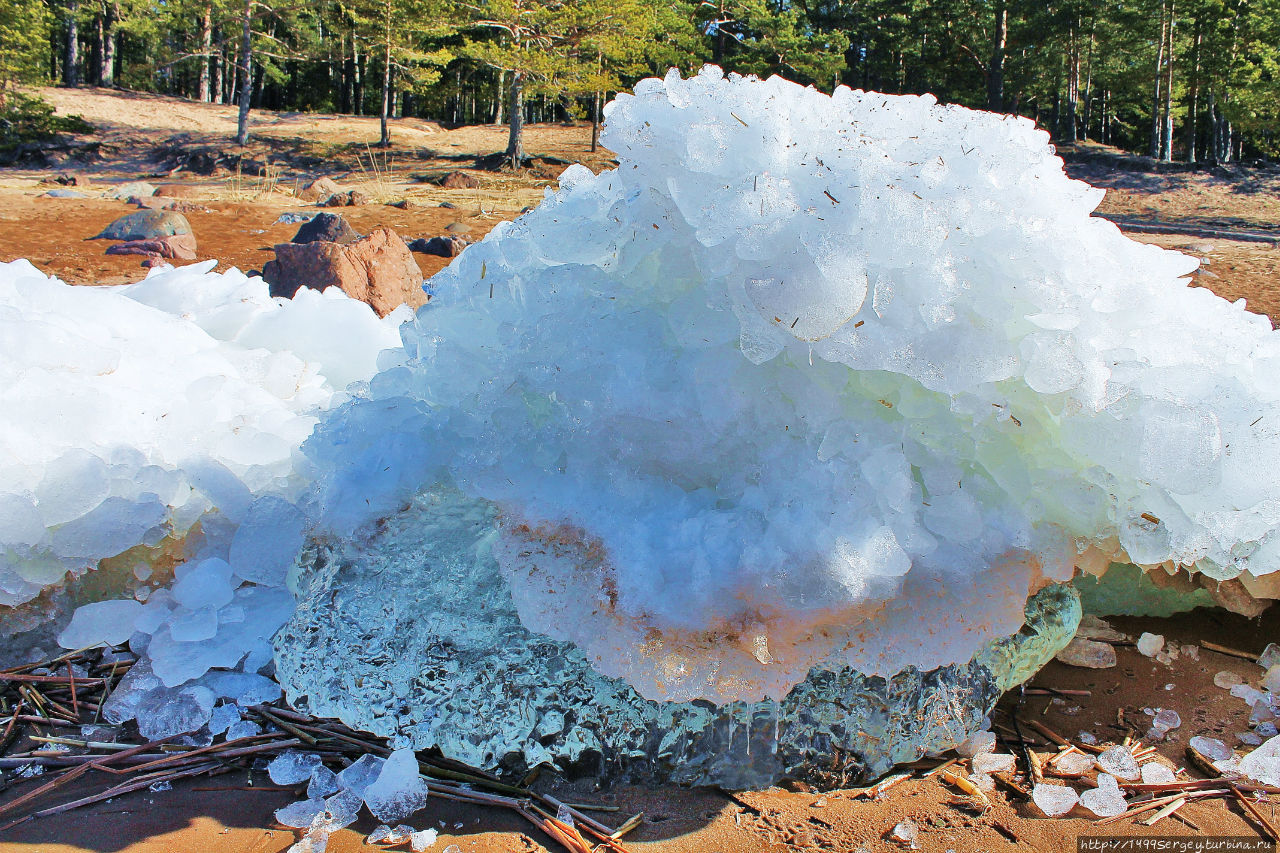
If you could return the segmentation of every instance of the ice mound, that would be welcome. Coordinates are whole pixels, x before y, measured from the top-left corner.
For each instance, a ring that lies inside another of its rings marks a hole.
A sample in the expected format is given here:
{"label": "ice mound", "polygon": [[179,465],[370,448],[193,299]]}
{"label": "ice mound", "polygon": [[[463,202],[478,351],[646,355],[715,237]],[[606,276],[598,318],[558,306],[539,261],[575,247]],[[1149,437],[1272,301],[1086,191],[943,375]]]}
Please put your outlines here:
{"label": "ice mound", "polygon": [[[600,674],[579,647],[532,632],[523,623],[493,552],[497,536],[493,504],[437,488],[414,498],[405,510],[379,521],[370,536],[309,548],[297,586],[302,594],[296,613],[275,637],[277,674],[293,707],[387,737],[398,747],[438,748],[450,758],[515,776],[544,763],[575,774],[759,788],[790,776],[831,788],[878,777],[897,764],[950,748],[987,727],[987,718],[1002,693],[1034,674],[1072,637],[1080,617],[1078,600],[1070,585],[1049,585],[1026,602],[1022,628],[985,645],[971,661],[929,670],[910,667],[888,677],[862,675],[837,661],[815,669],[781,701],[681,702],[648,700],[625,680]],[[342,771],[339,783],[369,799],[371,782],[386,775],[379,759],[367,758]]]}
{"label": "ice mound", "polygon": [[1066,177],[1047,137],[1028,120],[841,88],[830,97],[776,78],[759,82],[706,69],[695,77],[645,80],[609,107],[604,142],[619,155],[619,168],[597,175],[572,166],[537,210],[496,228],[431,281],[436,297],[402,330],[407,360],[373,378],[368,396],[327,416],[304,448],[321,474],[313,512],[339,538],[395,510],[424,485],[443,480],[500,507],[502,530],[494,548],[526,628],[581,647],[599,673],[626,678],[644,697],[674,701],[782,698],[818,664],[882,676],[967,662],[985,643],[1018,630],[1028,596],[1047,584],[1118,562],[1185,564],[1219,580],[1280,569],[1280,485],[1258,461],[1280,459],[1280,341],[1267,320],[1187,283],[1196,260],[1126,239],[1111,223],[1089,216],[1103,193]]}
{"label": "ice mound", "polygon": [[[25,260],[0,265],[0,462],[0,606],[26,603],[45,587],[85,573],[101,561],[138,547],[153,548],[183,538],[199,521],[207,532],[240,530],[225,557],[189,566],[171,593],[173,640],[205,641],[235,615],[227,610],[241,581],[280,583],[301,544],[302,519],[291,503],[309,480],[299,470],[298,448],[326,409],[346,400],[348,384],[374,375],[380,351],[399,346],[397,327],[409,311],[380,321],[367,306],[332,288],[323,294],[305,288],[292,300],[272,299],[264,282],[238,272],[212,273],[213,262],[156,270],[143,281],[120,287],[72,287],[45,276]],[[138,603],[112,602],[93,612],[80,611],[65,638],[73,647],[127,640]]]}

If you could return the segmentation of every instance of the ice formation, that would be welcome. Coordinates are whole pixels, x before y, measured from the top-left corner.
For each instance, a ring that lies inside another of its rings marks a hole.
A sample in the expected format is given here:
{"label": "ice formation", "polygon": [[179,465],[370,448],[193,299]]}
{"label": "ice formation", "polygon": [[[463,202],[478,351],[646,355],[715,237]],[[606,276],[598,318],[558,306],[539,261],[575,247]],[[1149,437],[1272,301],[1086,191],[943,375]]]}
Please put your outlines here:
{"label": "ice formation", "polygon": [[[258,496],[294,499],[307,480],[297,472],[298,448],[325,409],[346,399],[346,386],[375,373],[379,351],[398,346],[397,319],[382,322],[364,305],[338,292],[304,291],[291,301],[271,299],[263,282],[234,271],[212,274],[213,262],[157,271],[139,283],[120,287],[72,287],[45,276],[24,260],[0,265],[0,409],[7,413],[0,425],[0,605],[22,604],[47,587],[137,546],[157,547],[166,539],[180,539],[198,522],[215,513],[223,526],[255,521],[267,513]],[[214,612],[229,602],[231,574],[254,582],[278,570],[267,561],[257,564],[233,546],[231,565],[219,563],[220,578],[208,562],[172,592],[179,606],[201,600],[209,625],[201,628],[194,609],[185,629],[198,640],[213,635]],[[130,622],[123,612],[128,602],[101,603],[100,618],[82,610],[67,641],[75,645],[118,641]],[[278,549],[296,551],[300,543],[282,535]],[[214,584],[222,587],[221,604],[211,592]]]}
{"label": "ice formation", "polygon": [[1280,457],[1280,341],[1267,320],[1187,283],[1194,259],[1127,240],[1111,223],[1089,216],[1103,193],[1066,178],[1046,136],[1027,120],[840,88],[830,97],[776,78],[761,82],[707,71],[644,81],[610,105],[604,139],[621,164],[600,176],[572,166],[539,208],[494,230],[432,281],[436,297],[403,331],[408,362],[376,376],[365,399],[325,419],[306,447],[322,471],[319,515],[340,535],[398,507],[421,484],[444,478],[502,508],[499,554],[526,626],[585,648],[599,671],[628,678],[646,697],[721,701],[783,696],[816,664],[834,657],[868,675],[966,661],[985,641],[1016,629],[1028,593],[1081,567],[1099,572],[1112,561],[1188,564],[1219,579],[1280,568],[1280,500],[1256,461]]}
{"label": "ice formation", "polygon": [[[604,140],[620,165],[599,175],[572,166],[538,209],[496,228],[432,281],[433,303],[379,322],[365,306],[330,292],[273,301],[261,281],[195,264],[124,288],[66,288],[22,262],[0,266],[0,406],[23,414],[0,423],[0,604],[15,605],[96,565],[122,563],[136,598],[82,609],[61,636],[65,645],[127,640],[145,655],[103,714],[116,721],[145,711],[156,730],[209,721],[220,698],[246,705],[274,651],[289,691],[414,744],[443,744],[485,766],[599,755],[690,761],[690,779],[759,781],[808,762],[831,730],[867,772],[974,735],[996,694],[1067,644],[1080,611],[1075,596],[1053,584],[1118,562],[1186,567],[1257,590],[1275,589],[1280,554],[1280,482],[1264,474],[1280,454],[1280,339],[1265,320],[1187,283],[1194,259],[1130,241],[1091,213],[1102,193],[1066,178],[1046,136],[1026,120],[842,88],[829,97],[784,81],[743,79],[712,70],[645,81],[610,105]],[[480,670],[459,669],[501,638],[512,690],[533,702],[518,720]],[[387,677],[361,690],[354,675],[374,658],[355,641],[366,637],[423,657],[389,660]],[[402,807],[382,780],[410,773],[389,763],[361,784],[390,814]],[[555,672],[582,688],[572,707],[532,682]],[[773,756],[753,756],[738,727],[772,728]],[[400,677],[445,646],[452,649],[425,683]],[[634,728],[588,730],[581,718],[613,711]],[[367,598],[400,583],[414,608]],[[407,612],[409,637],[388,636],[388,612]],[[856,692],[855,711],[827,708],[833,692]],[[368,573],[390,556],[407,557],[382,579]],[[425,529],[437,535],[433,548],[403,549]],[[481,597],[492,606],[481,620],[463,606]],[[334,622],[338,597],[357,621]],[[858,743],[868,720],[884,740]],[[778,732],[790,713],[808,729]],[[327,642],[347,657],[317,658]]]}

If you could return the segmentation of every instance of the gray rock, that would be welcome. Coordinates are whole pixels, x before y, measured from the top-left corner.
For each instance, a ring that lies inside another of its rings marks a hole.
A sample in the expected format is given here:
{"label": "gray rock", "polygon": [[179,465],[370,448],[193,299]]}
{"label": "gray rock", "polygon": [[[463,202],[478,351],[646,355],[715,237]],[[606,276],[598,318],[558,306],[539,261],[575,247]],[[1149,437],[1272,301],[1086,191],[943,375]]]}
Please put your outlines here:
{"label": "gray rock", "polygon": [[521,623],[505,579],[490,551],[496,528],[494,506],[442,489],[419,495],[404,512],[380,522],[377,532],[365,540],[313,546],[303,558],[302,603],[275,639],[277,675],[295,706],[422,749],[438,747],[449,757],[489,769],[516,773],[545,761],[569,773],[742,787],[766,786],[785,776],[836,787],[877,777],[896,765],[954,746],[979,729],[1002,692],[1032,675],[1072,638],[1080,615],[1078,596],[1069,586],[1049,586],[1027,602],[1027,625],[1015,635],[989,642],[972,661],[922,672],[911,667],[889,678],[865,675],[839,664],[816,668],[781,701],[661,703],[644,699],[624,681],[599,675],[574,645],[529,632]]}
{"label": "gray rock", "polygon": [[424,254],[436,255],[449,258],[456,257],[471,242],[464,237],[452,235],[428,238],[419,238],[412,241],[408,244],[411,251]]}
{"label": "gray rock", "polygon": [[93,239],[134,240],[151,239],[192,233],[190,222],[179,212],[143,209],[115,220]]}
{"label": "gray rock", "polygon": [[361,237],[341,215],[328,213],[319,213],[304,223],[290,242],[297,244],[303,244],[313,242],[330,242],[348,244],[358,241]]}
{"label": "gray rock", "polygon": [[145,197],[155,195],[156,186],[144,181],[135,181],[122,184],[107,190],[103,193],[102,197],[107,199],[126,200],[131,197]]}

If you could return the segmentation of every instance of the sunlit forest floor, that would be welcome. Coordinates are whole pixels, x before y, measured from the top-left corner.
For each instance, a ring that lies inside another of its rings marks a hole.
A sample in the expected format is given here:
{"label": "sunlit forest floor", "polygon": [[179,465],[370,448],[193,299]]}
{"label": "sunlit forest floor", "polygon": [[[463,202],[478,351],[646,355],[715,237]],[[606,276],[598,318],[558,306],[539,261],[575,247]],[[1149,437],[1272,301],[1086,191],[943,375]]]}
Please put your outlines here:
{"label": "sunlit forest floor", "polygon": [[[98,127],[96,157],[0,171],[0,262],[22,257],[74,284],[122,283],[143,276],[136,257],[103,255],[104,244],[87,240],[131,207],[99,196],[109,186],[128,180],[189,183],[198,188],[186,214],[198,238],[200,258],[218,259],[220,268],[261,269],[275,243],[289,240],[298,226],[274,223],[281,213],[309,208],[293,195],[309,179],[323,175],[371,197],[370,204],[338,210],[361,232],[383,223],[408,239],[441,234],[451,222],[466,225],[475,239],[537,201],[567,162],[584,162],[597,170],[611,164],[609,151],[589,152],[590,126],[535,125],[527,129],[527,149],[540,160],[519,174],[477,168],[477,160],[505,147],[506,128],[490,126],[449,129],[416,119],[393,121],[393,149],[376,150],[377,118],[254,112],[254,140],[244,152],[229,141],[236,125],[233,108],[107,90],[48,90],[41,93],[64,113],[78,113]],[[1068,850],[1078,834],[1256,835],[1258,829],[1237,807],[1221,800],[1197,801],[1150,829],[1128,821],[1100,829],[1081,816],[1049,821],[1015,795],[1000,790],[984,814],[969,807],[937,776],[905,781],[874,802],[838,792],[823,795],[798,788],[730,795],[714,789],[658,789],[563,782],[546,773],[540,783],[566,801],[609,804],[608,823],[642,810],[646,819],[625,841],[633,851],[885,851],[901,849],[885,837],[906,816],[919,822],[922,851]],[[1070,173],[1109,190],[1099,212],[1122,222],[1179,225],[1186,233],[1133,235],[1137,239],[1183,250],[1206,261],[1194,282],[1280,320],[1280,251],[1275,244],[1225,238],[1231,231],[1280,235],[1280,170],[1154,171],[1150,164],[1101,149],[1066,152]],[[30,821],[0,837],[2,853],[83,851],[281,853],[296,837],[273,821],[273,811],[296,798],[294,792],[274,788],[264,774],[238,772],[156,793],[146,791],[56,817]],[[1158,751],[1174,768],[1185,766],[1184,743],[1195,734],[1212,735],[1231,743],[1247,726],[1248,706],[1213,685],[1213,674],[1226,669],[1256,681],[1259,667],[1206,650],[1165,666],[1122,645],[1113,670],[1080,670],[1053,663],[1036,677],[1035,686],[1082,693],[1028,696],[1017,712],[1073,739],[1083,729],[1106,741],[1125,737],[1116,720],[1144,721],[1143,707],[1174,708],[1185,723]],[[436,800],[413,823],[441,829],[434,851],[457,843],[463,853],[501,853],[559,848],[508,814]],[[1208,640],[1256,654],[1278,634],[1278,614],[1251,621],[1219,611],[1198,611],[1175,618],[1114,620],[1127,633],[1157,632],[1182,645]],[[205,164],[233,155],[257,168],[172,171],[184,151],[211,151]],[[373,822],[367,818],[332,838],[332,853],[360,850]],[[478,188],[448,190],[425,181],[457,168],[477,178]],[[42,197],[63,174],[75,177],[83,200]],[[425,276],[439,270],[446,259],[416,254]],[[25,783],[0,794],[0,801],[31,786]]]}

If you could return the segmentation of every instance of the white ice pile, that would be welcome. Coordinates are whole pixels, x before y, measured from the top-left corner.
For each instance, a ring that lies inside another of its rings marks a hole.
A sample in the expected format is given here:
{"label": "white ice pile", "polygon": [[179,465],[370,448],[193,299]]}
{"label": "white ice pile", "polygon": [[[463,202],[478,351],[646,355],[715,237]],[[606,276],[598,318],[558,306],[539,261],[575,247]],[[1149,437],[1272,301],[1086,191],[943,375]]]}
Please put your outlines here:
{"label": "white ice pile", "polygon": [[[309,480],[299,447],[326,410],[349,399],[348,387],[375,374],[382,350],[394,361],[407,309],[380,321],[368,306],[332,289],[322,294],[305,288],[292,300],[271,298],[264,282],[238,272],[213,273],[213,262],[158,270],[136,284],[117,287],[70,287],[20,261],[0,265],[0,464],[0,634],[7,627],[4,616],[48,587],[83,575],[110,557],[118,577],[101,581],[97,588],[136,597],[97,601],[80,608],[58,638],[69,649],[129,641],[148,657],[133,670],[105,712],[117,721],[144,713],[146,734],[209,720],[218,697],[249,704],[279,697],[279,687],[254,672],[271,661],[270,637],[296,606],[284,580],[303,541],[305,520],[294,504]],[[242,735],[251,726],[227,709],[217,723]],[[199,684],[186,684],[214,667],[243,669],[242,673],[216,672]]]}
{"label": "white ice pile", "polygon": [[[202,601],[216,610],[229,603],[228,579],[279,582],[300,541],[300,518],[279,504],[294,497],[307,480],[298,474],[299,448],[324,410],[345,400],[347,384],[375,373],[379,351],[398,346],[397,324],[408,312],[381,322],[367,306],[333,289],[324,294],[305,289],[293,300],[271,299],[264,281],[237,272],[211,273],[214,262],[157,270],[137,284],[118,287],[72,287],[45,276],[25,260],[0,265],[0,454],[0,604],[16,606],[34,597],[42,588],[91,569],[101,559],[184,536],[198,520],[228,536],[241,524],[284,527],[276,545],[259,559],[244,542],[221,550],[231,563],[196,565],[172,593],[176,606]],[[207,640],[217,622],[198,606],[181,629]],[[129,620],[118,603],[96,623],[116,635]],[[104,639],[73,632],[76,641]]]}
{"label": "white ice pile", "polygon": [[600,672],[625,678],[647,698],[732,700],[782,696],[819,662],[880,675],[968,660],[982,643],[1017,629],[1029,591],[1119,561],[1186,564],[1214,578],[1261,579],[1280,565],[1280,430],[1280,339],[1266,319],[1187,283],[1194,259],[1131,241],[1092,212],[1103,193],[1066,177],[1045,135],[1027,120],[842,88],[829,97],[784,81],[740,79],[709,68],[694,77],[645,80],[609,107],[605,139],[621,165],[597,176],[572,166],[538,209],[493,231],[432,281],[436,297],[402,332],[408,361],[373,378],[369,396],[328,416],[304,448],[322,473],[316,515],[341,537],[400,507],[406,496],[442,478],[500,507],[504,526],[494,546],[527,627],[582,647]]}

